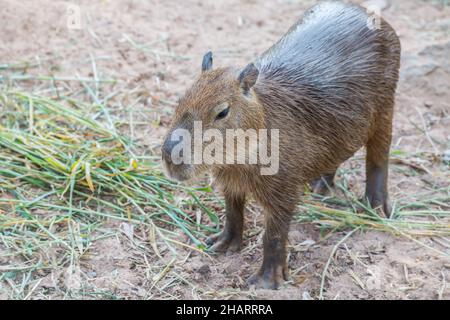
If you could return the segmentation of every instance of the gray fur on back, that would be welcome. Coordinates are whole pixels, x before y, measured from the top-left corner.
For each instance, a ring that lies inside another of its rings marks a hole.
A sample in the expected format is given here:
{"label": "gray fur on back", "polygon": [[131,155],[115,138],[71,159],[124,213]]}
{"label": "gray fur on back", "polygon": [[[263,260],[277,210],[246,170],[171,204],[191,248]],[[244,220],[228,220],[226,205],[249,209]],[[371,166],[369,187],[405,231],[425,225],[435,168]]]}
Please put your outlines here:
{"label": "gray fur on back", "polygon": [[284,80],[295,82],[298,78],[308,76],[325,83],[339,79],[343,76],[347,77],[356,77],[361,76],[361,71],[370,68],[372,63],[376,63],[379,58],[378,38],[380,33],[376,30],[371,30],[368,26],[369,17],[360,7],[339,2],[324,2],[310,9],[298,23],[291,27],[287,34],[261,56],[255,63],[262,74],[271,77],[277,77],[277,72],[282,70],[290,75],[287,79],[283,73]]}

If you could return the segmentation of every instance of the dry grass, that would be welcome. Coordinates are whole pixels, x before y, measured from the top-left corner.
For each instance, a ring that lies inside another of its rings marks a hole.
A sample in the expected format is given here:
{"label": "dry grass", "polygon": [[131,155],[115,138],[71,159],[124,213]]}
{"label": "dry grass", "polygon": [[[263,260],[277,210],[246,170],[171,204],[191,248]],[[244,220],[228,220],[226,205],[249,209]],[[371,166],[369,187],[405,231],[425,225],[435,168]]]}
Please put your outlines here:
{"label": "dry grass", "polygon": [[[159,169],[155,156],[136,155],[133,143],[128,137],[118,134],[104,106],[88,105],[61,95],[57,100],[8,89],[0,91],[0,242],[3,249],[1,255],[2,261],[9,261],[0,266],[1,280],[7,280],[26,270],[31,277],[25,282],[32,281],[32,273],[53,268],[68,267],[88,253],[93,241],[114,235],[112,231],[101,227],[106,220],[114,220],[124,222],[131,227],[137,225],[149,235],[147,244],[156,253],[167,248],[176,256],[178,246],[188,246],[195,250],[204,250],[202,239],[206,233],[217,230],[197,222],[194,216],[186,214],[201,209],[212,222],[218,222],[217,215],[201,203],[196,194],[210,191],[208,187],[197,189],[175,184],[164,177]],[[15,298],[26,298],[25,285],[14,287]],[[190,244],[180,243],[178,229],[185,233],[190,239]],[[52,261],[51,252],[58,250],[58,261]],[[105,123],[97,119],[103,114]]]}

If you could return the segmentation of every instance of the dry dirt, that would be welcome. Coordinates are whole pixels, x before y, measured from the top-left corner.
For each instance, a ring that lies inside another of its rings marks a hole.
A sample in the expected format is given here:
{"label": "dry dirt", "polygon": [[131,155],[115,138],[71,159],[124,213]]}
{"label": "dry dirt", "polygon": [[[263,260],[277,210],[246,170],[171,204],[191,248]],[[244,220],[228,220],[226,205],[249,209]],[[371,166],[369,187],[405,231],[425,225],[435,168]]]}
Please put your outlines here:
{"label": "dry dirt", "polygon": [[[130,93],[120,95],[120,103],[128,106],[136,121],[131,134],[144,148],[157,150],[177,99],[199,71],[202,55],[208,50],[213,50],[216,66],[235,64],[243,66],[278,39],[314,1],[277,0],[185,1],[57,1],[53,0],[27,1],[0,0],[0,62],[40,61],[39,68],[29,69],[29,74],[93,77],[92,58],[96,60],[97,77],[119,79],[109,90]],[[181,250],[178,259],[173,261],[170,252],[162,252],[163,258],[157,257],[137,227],[133,240],[127,237],[126,226],[111,222],[106,227],[111,228],[114,236],[95,242],[87,255],[78,261],[74,269],[63,268],[34,275],[36,283],[32,298],[62,298],[66,297],[99,298],[242,298],[305,299],[318,298],[322,272],[333,248],[346,232],[338,232],[327,238],[322,238],[314,225],[293,223],[290,232],[289,262],[292,280],[276,291],[247,289],[244,281],[258,266],[261,260],[261,217],[257,206],[247,211],[246,224],[251,231],[246,233],[245,248],[241,253],[229,256],[208,257],[191,250]],[[393,148],[412,154],[426,152],[432,156],[413,160],[427,170],[412,171],[400,165],[392,165],[390,189],[392,199],[414,199],[415,194],[430,192],[437,186],[446,187],[449,183],[448,167],[433,158],[450,148],[450,6],[444,6],[444,1],[389,0],[381,13],[398,32],[402,43],[402,64],[395,119]],[[356,232],[335,252],[325,283],[324,297],[330,299],[450,299],[450,260],[431,248],[450,254],[450,243],[444,239],[418,238],[421,243],[402,237],[374,231]],[[353,192],[361,195],[364,186],[363,161],[353,158],[343,168],[358,168],[347,175]],[[68,5],[79,6],[82,18],[80,28],[67,28]],[[0,298],[8,297],[10,293],[6,284],[0,291]],[[345,171],[337,178],[342,180]],[[30,87],[40,83],[30,82]]]}

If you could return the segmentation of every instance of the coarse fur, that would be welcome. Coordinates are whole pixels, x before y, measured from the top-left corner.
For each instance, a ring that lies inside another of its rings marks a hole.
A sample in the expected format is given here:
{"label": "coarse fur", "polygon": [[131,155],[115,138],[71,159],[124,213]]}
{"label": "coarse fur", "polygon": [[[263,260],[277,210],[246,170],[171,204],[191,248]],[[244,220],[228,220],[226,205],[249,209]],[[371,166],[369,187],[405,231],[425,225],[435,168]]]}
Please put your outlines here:
{"label": "coarse fur", "polygon": [[[324,2],[312,8],[272,47],[241,71],[237,68],[212,69],[211,53],[205,55],[201,75],[180,101],[167,137],[177,128],[192,129],[192,121],[202,121],[204,129],[279,129],[279,172],[274,175],[260,175],[259,165],[173,165],[169,156],[172,146],[166,137],[163,147],[164,164],[169,175],[180,180],[188,179],[208,169],[224,193],[226,205],[226,221],[223,232],[208,239],[214,251],[239,250],[242,242],[243,212],[246,198],[251,194],[265,210],[264,257],[262,267],[249,280],[250,284],[267,288],[277,288],[282,278],[287,278],[286,255],[286,243],[289,224],[305,184],[314,181],[314,191],[322,192],[333,183],[334,174],[338,166],[365,145],[367,149],[366,166],[367,170],[366,195],[369,204],[387,214],[391,211],[387,190],[388,160],[391,137],[394,100],[400,61],[400,42],[392,27],[381,18],[379,28],[370,27],[370,16],[359,6],[337,2]],[[225,102],[230,106],[227,118],[217,122],[217,107]]]}

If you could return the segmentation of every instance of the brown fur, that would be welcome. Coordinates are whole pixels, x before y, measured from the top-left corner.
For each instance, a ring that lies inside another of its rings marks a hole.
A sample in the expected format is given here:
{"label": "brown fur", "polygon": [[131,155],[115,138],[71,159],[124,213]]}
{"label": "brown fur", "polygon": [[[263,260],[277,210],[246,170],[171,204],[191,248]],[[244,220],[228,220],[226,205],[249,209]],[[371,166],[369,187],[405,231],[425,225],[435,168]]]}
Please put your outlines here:
{"label": "brown fur", "polygon": [[[263,208],[265,213],[264,257],[262,266],[258,272],[249,279],[249,283],[268,288],[277,288],[281,279],[287,277],[286,256],[286,243],[289,224],[305,184],[316,179],[313,190],[324,191],[324,185],[332,185],[334,174],[339,165],[350,157],[363,146],[367,146],[367,177],[366,196],[372,207],[379,207],[387,214],[390,210],[387,188],[388,160],[391,138],[394,97],[398,77],[400,46],[397,36],[390,26],[382,19],[380,30],[372,31],[364,29],[363,19],[367,16],[359,7],[343,5],[339,9],[346,14],[337,18],[335,23],[327,22],[317,34],[311,34],[307,19],[315,19],[314,8],[277,43],[256,61],[257,70],[249,66],[240,73],[239,69],[227,68],[213,70],[205,67],[200,77],[181,100],[174,117],[169,135],[176,128],[191,128],[193,120],[203,120],[203,129],[214,128],[221,130],[229,128],[257,129],[263,128],[280,130],[280,166],[277,175],[265,176],[259,174],[259,165],[196,165],[187,167],[171,165],[167,151],[162,154],[169,171],[183,180],[194,176],[207,169],[211,170],[216,184],[220,186],[225,196],[226,206],[226,223],[223,232],[208,239],[213,251],[239,250],[242,242],[243,212],[246,198],[251,194]],[[300,38],[310,42],[313,51],[316,39],[331,31],[330,27],[342,33],[330,36],[339,52],[337,57],[327,50],[308,57],[308,48],[296,39],[297,33],[302,33]],[[225,101],[231,106],[227,119],[216,121],[212,108]],[[282,60],[291,55],[293,61],[291,65]],[[322,66],[313,62],[323,59]],[[256,84],[253,78],[258,70]],[[352,54],[360,55],[351,60]]]}

